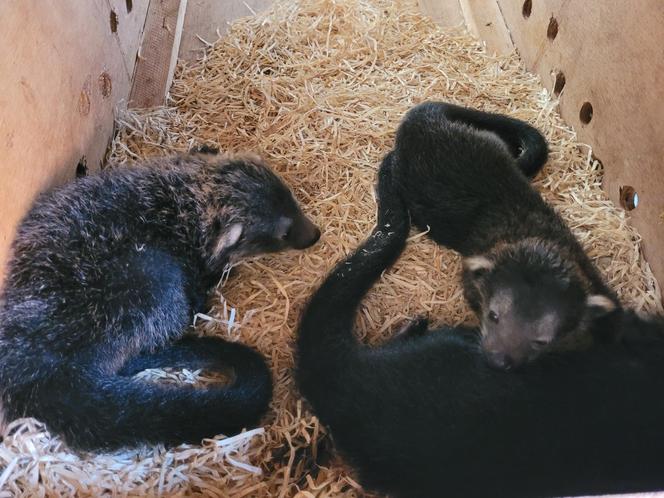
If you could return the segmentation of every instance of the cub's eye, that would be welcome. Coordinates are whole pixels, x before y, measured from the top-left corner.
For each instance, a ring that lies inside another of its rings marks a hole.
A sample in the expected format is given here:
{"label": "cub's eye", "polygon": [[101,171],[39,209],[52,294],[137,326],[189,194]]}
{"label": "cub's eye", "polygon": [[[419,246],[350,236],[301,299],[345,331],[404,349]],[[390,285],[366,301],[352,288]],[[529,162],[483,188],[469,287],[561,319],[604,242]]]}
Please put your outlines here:
{"label": "cub's eye", "polygon": [[549,341],[543,340],[535,340],[531,342],[534,349],[541,349],[546,347],[549,343]]}
{"label": "cub's eye", "polygon": [[490,311],[488,315],[489,320],[495,323],[498,323],[499,319],[498,313],[497,313],[494,311]]}
{"label": "cub's eye", "polygon": [[479,269],[472,270],[472,277],[475,279],[479,279],[486,275],[488,273],[488,269],[484,268],[477,268]]}

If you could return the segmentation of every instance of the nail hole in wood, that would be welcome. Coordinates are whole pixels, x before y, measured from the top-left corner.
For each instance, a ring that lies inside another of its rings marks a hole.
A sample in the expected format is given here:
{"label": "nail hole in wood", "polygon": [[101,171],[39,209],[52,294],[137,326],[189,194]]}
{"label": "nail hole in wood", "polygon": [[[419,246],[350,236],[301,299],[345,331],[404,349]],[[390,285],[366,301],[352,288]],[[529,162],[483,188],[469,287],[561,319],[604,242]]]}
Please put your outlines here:
{"label": "nail hole in wood", "polygon": [[625,210],[630,211],[638,207],[639,202],[639,198],[638,194],[635,189],[631,186],[621,186],[619,192],[621,205]]}
{"label": "nail hole in wood", "polygon": [[547,30],[547,38],[551,41],[553,41],[556,37],[557,36],[559,27],[558,22],[554,17],[551,17],[549,23]]}
{"label": "nail hole in wood", "polygon": [[579,116],[581,123],[586,124],[590,123],[593,117],[593,108],[590,102],[585,102],[581,107],[580,111]]}
{"label": "nail hole in wood", "polygon": [[112,10],[110,12],[110,28],[112,32],[113,33],[117,33],[118,23],[118,18],[116,13]]}
{"label": "nail hole in wood", "polygon": [[555,96],[559,96],[561,93],[566,83],[566,79],[564,74],[562,71],[558,71],[557,73],[556,71],[554,83],[553,92]]}
{"label": "nail hole in wood", "polygon": [[522,10],[522,14],[525,19],[529,18],[531,14],[532,10],[532,0],[525,0],[523,4]]}
{"label": "nail hole in wood", "polygon": [[79,178],[87,176],[88,170],[87,164],[87,160],[85,156],[82,156],[78,163],[76,167],[76,172],[75,174],[77,178]]}

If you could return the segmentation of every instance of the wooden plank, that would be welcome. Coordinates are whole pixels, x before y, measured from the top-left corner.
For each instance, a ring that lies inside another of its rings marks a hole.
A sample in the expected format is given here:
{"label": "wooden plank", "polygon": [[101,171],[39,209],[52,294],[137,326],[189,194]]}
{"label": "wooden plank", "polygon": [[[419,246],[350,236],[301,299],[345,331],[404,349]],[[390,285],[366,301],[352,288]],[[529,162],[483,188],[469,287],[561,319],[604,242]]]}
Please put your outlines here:
{"label": "wooden plank", "polygon": [[[601,0],[532,0],[530,15],[524,16],[524,1],[497,0],[516,46],[529,69],[539,73],[548,89],[553,90],[557,75],[564,74],[565,83],[560,96],[560,107],[563,118],[576,129],[581,140],[592,145],[594,154],[603,163],[605,172],[604,187],[611,199],[620,205],[620,193],[624,186],[631,186],[639,194],[639,207],[630,212],[631,221],[643,237],[645,255],[659,281],[664,283],[664,258],[659,257],[664,248],[664,169],[660,161],[664,153],[664,7],[662,0],[643,0],[639,2],[605,2]],[[592,107],[592,118],[588,123],[582,110],[588,102]]]}
{"label": "wooden plank", "polygon": [[201,39],[209,43],[216,41],[219,36],[226,33],[229,23],[240,17],[248,16],[266,9],[272,4],[274,0],[189,0],[186,13],[179,57],[185,60],[192,60],[200,57],[201,51],[205,46]]}
{"label": "wooden plank", "polygon": [[[138,39],[138,30],[127,21],[126,13],[118,12],[116,33],[111,30],[111,7],[107,0],[4,0],[0,5],[0,43],[4,48],[0,53],[0,149],[0,265],[3,272],[16,225],[27,210],[36,194],[74,177],[79,163],[83,158],[89,170],[98,169],[112,133],[115,111],[128,96],[130,77],[121,48],[132,46],[132,38]],[[143,24],[138,19],[135,26]]]}
{"label": "wooden plank", "polygon": [[135,68],[129,104],[133,108],[145,108],[163,105],[175,70],[187,3],[187,0],[151,0],[149,5],[138,58]]}
{"label": "wooden plank", "polygon": [[126,70],[129,75],[133,74],[147,13],[150,0],[108,0],[109,8],[117,17],[117,32],[114,38],[119,46],[120,50],[123,55]]}
{"label": "wooden plank", "polygon": [[439,25],[446,27],[458,26],[464,24],[465,20],[459,0],[419,0],[419,7],[422,13],[432,18]]}
{"label": "wooden plank", "polygon": [[489,52],[500,54],[508,54],[514,50],[514,45],[499,6],[497,0],[459,0],[462,12],[469,31],[482,40],[485,44]]}

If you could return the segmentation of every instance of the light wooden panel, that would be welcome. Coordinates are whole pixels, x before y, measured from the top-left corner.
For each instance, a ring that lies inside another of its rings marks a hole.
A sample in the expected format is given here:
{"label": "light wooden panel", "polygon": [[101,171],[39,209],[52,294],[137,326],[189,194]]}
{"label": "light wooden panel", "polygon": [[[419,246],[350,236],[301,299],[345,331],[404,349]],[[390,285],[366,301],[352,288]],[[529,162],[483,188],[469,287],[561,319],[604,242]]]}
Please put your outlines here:
{"label": "light wooden panel", "polygon": [[422,12],[430,17],[437,23],[445,27],[464,25],[473,34],[484,42],[489,51],[501,54],[510,53],[514,48],[509,31],[506,26],[497,0],[419,0],[419,7]]}
{"label": "light wooden panel", "polygon": [[[523,1],[497,0],[515,44],[528,67],[541,75],[547,88],[553,89],[556,73],[563,71],[565,83],[560,99],[561,115],[576,129],[581,140],[592,145],[594,154],[602,161],[605,171],[604,187],[611,199],[620,205],[620,187],[631,186],[639,193],[640,205],[630,213],[632,222],[643,236],[645,255],[660,283],[664,283],[664,218],[664,169],[662,162],[664,155],[664,3],[660,0],[641,0],[637,2],[608,2],[601,0],[532,0],[530,17],[523,16]],[[587,124],[581,121],[580,111],[585,102],[590,102],[593,109],[592,120]],[[554,19],[559,31],[553,40],[547,35]]]}
{"label": "light wooden panel", "polygon": [[147,11],[151,1],[149,0],[108,0],[109,7],[118,17],[118,21],[117,32],[114,38],[118,45],[123,58],[127,74],[132,75],[134,71],[139,45],[146,20]]}
{"label": "light wooden panel", "polygon": [[189,0],[185,17],[183,34],[181,42],[179,55],[181,59],[190,60],[195,59],[201,55],[201,49],[206,46],[201,40],[211,43],[217,40],[219,34],[226,33],[228,24],[238,18],[251,15],[255,12],[260,12],[272,4],[273,0]]}
{"label": "light wooden panel", "polygon": [[468,29],[476,36],[483,40],[489,51],[500,54],[506,54],[511,52],[514,48],[510,33],[504,21],[500,7],[497,0],[459,0],[460,4]]}
{"label": "light wooden panel", "polygon": [[146,108],[163,105],[172,81],[177,59],[187,4],[187,0],[151,0],[147,11],[147,15],[140,45],[139,56],[135,68],[129,104],[133,108]]}
{"label": "light wooden panel", "polygon": [[456,26],[465,24],[464,15],[459,0],[419,0],[418,5],[422,13],[432,18],[439,25],[447,27]]}
{"label": "light wooden panel", "polygon": [[131,73],[142,22],[131,17],[140,17],[140,1],[136,0],[131,13],[126,13],[126,1],[114,2],[116,33],[111,32],[111,6],[108,0],[3,0],[0,4],[0,92],[0,234],[0,267],[3,274],[15,227],[29,207],[36,194],[74,177],[79,160],[85,157],[89,170],[99,167],[112,133],[115,107],[127,98]]}

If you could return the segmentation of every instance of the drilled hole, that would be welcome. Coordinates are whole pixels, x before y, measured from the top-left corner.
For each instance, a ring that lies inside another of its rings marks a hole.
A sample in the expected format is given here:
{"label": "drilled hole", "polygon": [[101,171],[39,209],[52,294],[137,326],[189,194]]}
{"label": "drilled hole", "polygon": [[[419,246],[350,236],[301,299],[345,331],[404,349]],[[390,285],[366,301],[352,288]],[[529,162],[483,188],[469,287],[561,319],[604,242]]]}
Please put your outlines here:
{"label": "drilled hole", "polygon": [[130,13],[132,11],[133,7],[133,1],[131,0],[126,0],[126,7],[127,13]]}
{"label": "drilled hole", "polygon": [[85,156],[83,156],[79,161],[76,167],[76,172],[75,174],[77,178],[79,178],[87,176],[88,171],[87,160]]}
{"label": "drilled hole", "polygon": [[110,26],[112,33],[117,33],[118,23],[118,18],[116,13],[112,10],[110,12]]}
{"label": "drilled hole", "polygon": [[628,211],[630,211],[638,207],[639,202],[639,198],[638,194],[634,188],[630,186],[622,186],[619,191],[621,206]]}
{"label": "drilled hole", "polygon": [[531,14],[532,10],[532,0],[525,0],[523,4],[522,10],[522,14],[525,19],[529,18]]}
{"label": "drilled hole", "polygon": [[555,74],[555,78],[554,83],[553,92],[555,96],[559,96],[561,93],[566,83],[566,79],[564,74],[561,70]]}
{"label": "drilled hole", "polygon": [[558,22],[554,17],[551,17],[549,23],[547,30],[547,38],[552,41],[557,37],[559,27]]}
{"label": "drilled hole", "polygon": [[593,117],[593,108],[590,102],[585,102],[581,107],[580,111],[579,116],[580,121],[584,124],[589,124]]}

